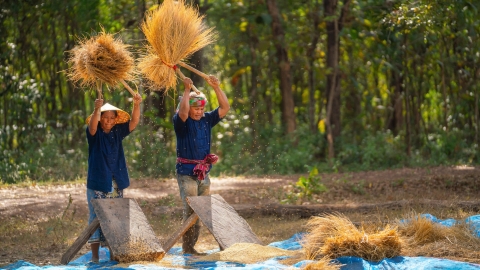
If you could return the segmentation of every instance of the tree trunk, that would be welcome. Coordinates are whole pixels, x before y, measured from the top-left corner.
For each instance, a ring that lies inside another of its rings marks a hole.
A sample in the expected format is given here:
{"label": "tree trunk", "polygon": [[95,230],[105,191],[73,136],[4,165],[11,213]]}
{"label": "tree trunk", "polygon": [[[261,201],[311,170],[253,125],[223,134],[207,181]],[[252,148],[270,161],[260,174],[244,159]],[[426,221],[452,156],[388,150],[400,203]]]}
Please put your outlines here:
{"label": "tree trunk", "polygon": [[[272,113],[274,105],[272,99],[273,91],[270,91],[270,95],[267,94],[267,89],[273,89],[274,85],[271,80],[270,81],[266,83],[263,87],[264,88],[262,92],[263,96],[263,99],[265,103],[265,109],[264,111],[262,123],[266,123],[270,124],[273,123],[273,113]],[[271,78],[275,75],[272,69],[268,69],[267,73],[269,73],[267,77]]]}
{"label": "tree trunk", "polygon": [[315,52],[320,35],[319,27],[318,26],[320,22],[320,15],[319,17],[320,10],[319,6],[318,1],[315,1],[314,7],[310,13],[312,18],[312,27],[313,29],[311,42],[309,47],[308,47],[306,55],[308,63],[308,79],[309,93],[308,116],[309,126],[311,131],[315,133],[318,131],[315,119],[315,107],[316,103],[315,98],[315,93],[316,89],[315,82],[315,74],[314,63],[317,59],[315,57]]}
{"label": "tree trunk", "polygon": [[344,23],[350,0],[345,0],[339,18],[336,14],[338,4],[338,0],[324,0],[324,8],[325,16],[327,21],[326,25],[327,33],[327,56],[326,65],[329,72],[327,76],[327,86],[326,88],[328,92],[326,125],[327,123],[327,139],[329,146],[329,152],[328,156],[330,160],[335,156],[334,149],[334,139],[340,135],[341,131],[341,125],[340,121],[341,109],[340,91],[339,84],[340,78],[338,73],[339,53],[339,46],[340,40],[339,35]]}
{"label": "tree trunk", "polygon": [[442,83],[441,81],[442,90],[443,110],[443,121],[445,130],[447,131],[449,130],[448,123],[448,109],[447,94],[445,78],[445,70],[444,63],[441,63],[441,75]]}
{"label": "tree trunk", "polygon": [[[349,124],[350,124],[353,138],[355,142],[361,133],[363,127],[361,123],[361,117],[360,117],[362,110],[361,101],[361,97],[357,86],[354,84],[347,89],[346,88],[347,93],[345,103],[345,115],[346,119],[350,119]],[[350,45],[347,49],[349,61],[349,70],[350,74],[356,74],[357,70],[356,59],[356,49],[354,45]]]}
{"label": "tree trunk", "polygon": [[475,98],[474,96],[475,104],[474,106],[475,110],[475,122],[474,120],[475,128],[475,141],[478,145],[479,141],[479,105],[478,107],[479,98],[478,91],[475,91]]}
{"label": "tree trunk", "polygon": [[286,133],[288,134],[296,130],[294,107],[290,69],[290,63],[288,57],[287,51],[284,45],[285,43],[284,36],[285,36],[283,28],[281,24],[281,17],[275,0],[266,0],[268,11],[272,18],[272,28],[273,38],[276,49],[277,61],[279,68],[279,76],[282,99],[282,119],[286,129]]}
{"label": "tree trunk", "polygon": [[[406,76],[406,79],[404,84],[405,94],[405,109],[406,109],[405,113],[406,133],[405,138],[406,152],[407,156],[411,156],[411,135],[410,114],[410,102],[409,104],[410,96],[409,90],[410,86],[408,84],[408,76]],[[408,51],[405,49],[404,66],[408,67]],[[404,36],[404,44],[405,48],[407,48],[408,48],[407,43],[407,38],[408,37]],[[407,68],[406,68],[406,72],[408,72],[408,68]]]}
{"label": "tree trunk", "polygon": [[251,61],[250,65],[251,69],[249,98],[250,104],[250,127],[252,130],[252,149],[256,149],[256,146],[258,133],[256,129],[257,123],[257,101],[260,97],[257,97],[258,93],[258,88],[257,86],[258,82],[258,78],[260,71],[259,64],[257,58],[257,53],[258,37],[253,33],[249,27],[247,34],[248,34],[249,38],[249,45]]}
{"label": "tree trunk", "polygon": [[[336,42],[338,33],[338,20],[334,18],[333,23],[331,22],[327,23],[328,38],[327,39],[327,48],[328,52],[327,61],[327,67],[332,70],[332,74],[327,75],[327,88],[329,93],[328,98],[327,113],[326,120],[328,149],[328,157],[330,161],[335,157],[334,144],[334,137],[333,130],[334,120],[332,119],[333,105],[337,90],[337,76],[338,54],[338,42]],[[329,0],[325,0],[324,4],[331,1]]]}
{"label": "tree trunk", "polygon": [[390,69],[391,76],[390,77],[390,87],[393,88],[393,93],[391,96],[391,105],[392,111],[387,124],[387,129],[391,130],[394,135],[397,136],[402,126],[403,120],[403,114],[402,116],[403,108],[402,95],[403,89],[402,85],[403,81],[402,75],[398,71],[394,69]]}

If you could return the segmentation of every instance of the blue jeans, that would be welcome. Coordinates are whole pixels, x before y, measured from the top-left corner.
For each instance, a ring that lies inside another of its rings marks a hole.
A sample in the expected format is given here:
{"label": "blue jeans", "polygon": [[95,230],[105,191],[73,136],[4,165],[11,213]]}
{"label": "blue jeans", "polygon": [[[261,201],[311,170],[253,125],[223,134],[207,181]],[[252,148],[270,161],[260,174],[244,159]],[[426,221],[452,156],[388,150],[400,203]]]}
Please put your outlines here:
{"label": "blue jeans", "polygon": [[[208,174],[206,175],[205,179],[201,181],[195,176],[177,174],[177,180],[183,205],[183,220],[184,222],[190,215],[194,213],[193,209],[189,205],[186,200],[187,197],[192,196],[206,196],[210,195],[210,180]],[[200,226],[200,220],[196,220],[198,221],[183,235],[183,241],[182,248],[185,253],[190,253],[194,251],[194,247],[197,241],[199,236]]]}
{"label": "blue jeans", "polygon": [[[93,190],[87,188],[87,198],[89,213],[89,217],[88,224],[91,224],[94,219],[96,218],[96,214],[94,210],[93,204],[91,202],[92,199],[118,198],[123,198],[123,190],[118,189],[115,180],[112,180],[112,189],[109,193],[98,191]],[[104,246],[106,241],[100,227],[92,235],[89,239],[87,243],[96,243],[100,242]]]}

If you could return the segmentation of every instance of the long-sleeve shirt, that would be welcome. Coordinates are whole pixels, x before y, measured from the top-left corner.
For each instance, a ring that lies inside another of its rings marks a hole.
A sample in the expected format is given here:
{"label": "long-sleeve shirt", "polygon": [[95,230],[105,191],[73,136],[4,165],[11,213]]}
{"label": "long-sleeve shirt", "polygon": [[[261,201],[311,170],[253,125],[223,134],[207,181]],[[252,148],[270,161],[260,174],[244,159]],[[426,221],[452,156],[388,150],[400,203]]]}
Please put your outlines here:
{"label": "long-sleeve shirt", "polygon": [[89,128],[87,127],[86,131],[89,148],[88,167],[87,184],[87,188],[104,192],[110,192],[112,188],[112,178],[114,178],[119,189],[126,189],[130,184],[122,142],[123,139],[130,134],[129,121],[121,124],[117,124],[111,129],[109,133],[105,133],[99,123],[97,131],[93,136],[89,133]]}
{"label": "long-sleeve shirt", "polygon": [[[210,153],[211,145],[211,131],[213,127],[221,121],[218,110],[218,108],[205,114],[200,120],[194,120],[189,117],[184,123],[177,113],[173,116],[173,121],[177,144],[176,149],[177,157],[194,160],[202,160]],[[197,164],[178,163],[176,165],[176,170],[178,174],[194,176],[193,169]],[[211,165],[207,172],[211,169],[212,165]]]}

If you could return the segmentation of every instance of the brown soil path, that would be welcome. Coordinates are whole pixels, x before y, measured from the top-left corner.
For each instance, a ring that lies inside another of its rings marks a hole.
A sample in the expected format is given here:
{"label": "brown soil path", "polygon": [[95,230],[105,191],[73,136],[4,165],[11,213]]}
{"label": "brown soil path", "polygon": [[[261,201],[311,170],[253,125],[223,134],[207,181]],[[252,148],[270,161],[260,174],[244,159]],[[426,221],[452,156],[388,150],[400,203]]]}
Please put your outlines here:
{"label": "brown soil path", "polygon": [[[380,171],[321,174],[321,181],[328,188],[328,192],[314,196],[310,202],[303,202],[304,205],[319,204],[355,205],[401,201],[431,200],[456,202],[460,201],[479,202],[480,198],[480,167],[436,167],[434,168],[408,168]],[[5,218],[16,217],[32,220],[61,215],[68,202],[68,196],[72,197],[72,205],[78,212],[87,214],[87,206],[85,194],[85,184],[45,185],[44,186],[34,185],[27,187],[10,187],[0,189],[0,220]],[[234,205],[260,205],[276,203],[285,198],[286,194],[292,190],[292,186],[298,179],[300,175],[289,176],[241,177],[211,177],[212,185],[211,192],[222,195],[228,203]],[[132,184],[125,192],[125,197],[134,198],[139,202],[153,202],[159,205],[180,206],[177,183],[174,178],[156,180],[152,179],[132,179]]]}

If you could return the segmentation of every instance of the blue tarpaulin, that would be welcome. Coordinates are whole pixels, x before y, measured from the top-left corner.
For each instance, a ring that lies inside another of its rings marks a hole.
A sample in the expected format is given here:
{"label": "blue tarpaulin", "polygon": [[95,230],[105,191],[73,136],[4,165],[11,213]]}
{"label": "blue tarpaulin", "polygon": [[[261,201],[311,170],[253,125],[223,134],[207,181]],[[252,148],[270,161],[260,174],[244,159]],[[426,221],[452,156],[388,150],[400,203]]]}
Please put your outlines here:
{"label": "blue tarpaulin", "polygon": [[[100,263],[91,263],[91,253],[87,253],[66,265],[56,265],[38,266],[25,261],[18,261],[1,269],[11,270],[16,269],[26,270],[43,269],[56,269],[69,270],[92,269],[127,269],[125,270],[143,269],[147,270],[154,269],[162,270],[192,268],[195,269],[216,269],[223,268],[248,270],[291,269],[300,269],[312,261],[305,260],[289,266],[281,264],[279,260],[288,258],[284,256],[270,259],[266,261],[254,264],[245,264],[233,262],[211,261],[199,261],[197,257],[193,257],[189,255],[183,255],[181,248],[174,247],[167,254],[165,260],[169,260],[170,267],[164,267],[157,264],[132,264],[120,267],[118,263],[114,261],[109,261],[109,251],[105,248],[100,248]],[[400,256],[386,259],[379,262],[370,262],[357,257],[340,257],[333,261],[342,264],[341,270],[404,270],[408,269],[431,270],[480,270],[480,265],[444,259],[424,257],[407,257]],[[465,222],[471,226],[473,232],[480,238],[480,215],[473,216],[469,217],[463,221],[459,221],[452,219],[441,220],[430,214],[424,214],[423,216],[437,223],[447,226],[452,226],[459,222]],[[302,248],[300,242],[304,234],[299,233],[284,241],[274,242],[268,245],[287,250],[297,250]],[[219,249],[208,251],[207,253],[211,253],[219,251]]]}

